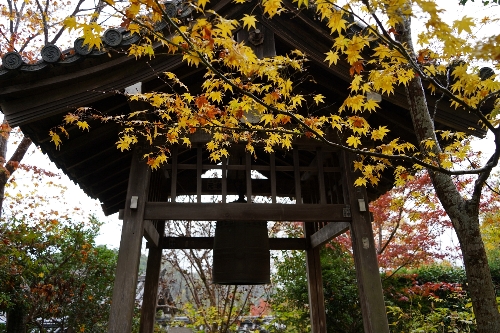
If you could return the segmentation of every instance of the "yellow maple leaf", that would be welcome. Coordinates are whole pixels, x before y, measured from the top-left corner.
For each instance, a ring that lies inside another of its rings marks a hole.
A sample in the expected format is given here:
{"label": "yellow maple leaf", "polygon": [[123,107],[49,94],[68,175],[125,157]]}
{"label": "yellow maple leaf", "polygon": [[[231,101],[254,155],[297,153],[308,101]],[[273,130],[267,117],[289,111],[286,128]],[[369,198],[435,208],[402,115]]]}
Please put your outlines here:
{"label": "yellow maple leaf", "polygon": [[206,3],[210,2],[210,0],[198,0],[197,5],[198,3],[198,6],[204,9],[206,5]]}
{"label": "yellow maple leaf", "polygon": [[328,56],[325,59],[325,61],[328,61],[330,67],[332,64],[332,63],[336,65],[338,60],[339,60],[339,55],[337,53],[330,50],[329,52],[325,53]]}
{"label": "yellow maple leaf", "polygon": [[255,30],[256,28],[256,24],[257,20],[255,16],[253,15],[244,14],[244,16],[241,20],[243,23],[243,28],[247,27],[248,30],[253,27]]}
{"label": "yellow maple leaf", "polygon": [[351,91],[355,92],[355,91],[359,90],[360,86],[361,82],[362,84],[362,79],[363,79],[362,75],[355,74],[350,87]]}
{"label": "yellow maple leaf", "polygon": [[77,115],[76,115],[72,113],[69,113],[64,116],[64,122],[67,124],[72,124],[80,119],[79,118]]}
{"label": "yellow maple leaf", "polygon": [[330,29],[332,34],[336,31],[339,35],[341,34],[342,30],[345,30],[347,21],[343,18],[343,12],[339,10],[332,13],[328,16],[328,22],[327,24]]}
{"label": "yellow maple leaf", "polygon": [[77,29],[78,24],[75,17],[73,16],[71,16],[64,19],[63,23],[65,27],[67,27],[69,30],[70,31],[74,29]]}
{"label": "yellow maple leaf", "polygon": [[376,108],[379,107],[378,102],[373,99],[368,99],[363,105],[363,109],[366,111],[371,111],[369,112],[375,111]]}
{"label": "yellow maple leaf", "polygon": [[426,149],[432,149],[436,144],[436,142],[434,140],[430,139],[425,139],[427,140],[423,140],[423,142],[422,142]]}
{"label": "yellow maple leaf", "polygon": [[318,106],[319,104],[320,103],[324,103],[324,98],[325,98],[322,94],[318,94],[314,96],[313,99]]}
{"label": "yellow maple leaf", "polygon": [[307,8],[309,4],[309,1],[307,0],[295,0],[292,2],[298,2],[298,8],[302,8],[300,7],[305,6]]}
{"label": "yellow maple leaf", "polygon": [[222,102],[222,93],[219,91],[213,91],[208,94],[208,99],[212,100],[213,101]]}
{"label": "yellow maple leaf", "polygon": [[87,122],[85,121],[77,121],[76,125],[80,128],[80,129],[85,130],[85,129],[89,131],[90,128]]}
{"label": "yellow maple leaf", "polygon": [[303,101],[305,100],[303,96],[301,95],[296,95],[291,98],[292,106],[292,108],[294,108],[298,105],[301,106],[302,102]]}
{"label": "yellow maple leaf", "polygon": [[267,114],[263,115],[260,121],[260,122],[264,122],[264,125],[272,124],[274,121],[274,116],[271,114]]}
{"label": "yellow maple leaf", "polygon": [[263,0],[264,12],[266,14],[271,18],[275,15],[280,13],[282,9],[282,0]]}
{"label": "yellow maple leaf", "polygon": [[470,34],[472,32],[471,28],[475,26],[475,23],[473,22],[473,18],[465,16],[460,20],[455,20],[453,23],[453,27],[456,28],[459,34],[463,31],[464,31]]}
{"label": "yellow maple leaf", "polygon": [[389,131],[390,130],[385,127],[387,126],[379,126],[379,128],[372,131],[371,138],[374,140],[382,140]]}
{"label": "yellow maple leaf", "polygon": [[152,158],[148,157],[148,159],[147,164],[154,170],[156,169],[167,160],[167,157],[164,152],[163,152],[154,158]]}
{"label": "yellow maple leaf", "polygon": [[357,95],[353,96],[349,96],[345,101],[345,105],[351,108],[354,112],[361,111],[364,104],[365,96],[363,95]]}
{"label": "yellow maple leaf", "polygon": [[355,186],[366,186],[367,182],[367,179],[363,177],[359,177],[359,179],[358,177],[354,183]]}
{"label": "yellow maple leaf", "polygon": [[137,34],[140,34],[140,26],[138,24],[132,23],[130,25],[129,23],[128,30],[131,32],[129,33],[135,34],[133,33]]}
{"label": "yellow maple leaf", "polygon": [[186,54],[183,56],[183,60],[186,60],[188,64],[189,65],[193,65],[197,67],[198,67],[199,64],[201,60],[200,59],[197,55]]}
{"label": "yellow maple leaf", "polygon": [[56,149],[60,149],[59,148],[62,142],[59,135],[56,133],[52,131],[49,131],[49,135],[51,138],[50,142],[54,142]]}
{"label": "yellow maple leaf", "polygon": [[346,141],[346,143],[350,146],[354,146],[352,147],[357,148],[360,144],[361,146],[361,141],[359,137],[351,135]]}
{"label": "yellow maple leaf", "polygon": [[121,150],[122,152],[125,150],[129,150],[131,145],[131,144],[136,143],[138,142],[137,137],[134,135],[123,135],[125,136],[121,137],[117,143],[117,148]]}

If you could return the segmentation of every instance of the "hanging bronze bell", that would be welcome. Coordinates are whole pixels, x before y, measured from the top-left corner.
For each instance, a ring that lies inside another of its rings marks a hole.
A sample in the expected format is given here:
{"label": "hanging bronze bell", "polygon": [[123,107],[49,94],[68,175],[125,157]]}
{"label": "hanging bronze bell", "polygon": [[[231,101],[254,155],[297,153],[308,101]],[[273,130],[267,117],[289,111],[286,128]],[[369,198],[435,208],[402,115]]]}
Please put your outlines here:
{"label": "hanging bronze bell", "polygon": [[251,285],[266,284],[270,283],[270,252],[267,226],[267,222],[257,221],[218,221],[216,225],[213,252],[213,273],[212,275],[213,283],[225,285]]}

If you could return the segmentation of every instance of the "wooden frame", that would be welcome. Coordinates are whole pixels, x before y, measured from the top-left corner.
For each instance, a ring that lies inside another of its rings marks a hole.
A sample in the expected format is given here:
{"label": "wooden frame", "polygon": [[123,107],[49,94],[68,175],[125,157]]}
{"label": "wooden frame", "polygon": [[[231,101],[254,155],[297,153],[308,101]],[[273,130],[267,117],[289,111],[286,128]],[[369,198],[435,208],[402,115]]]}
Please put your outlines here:
{"label": "wooden frame", "polygon": [[[223,163],[216,166],[205,163],[201,147],[194,148],[194,153],[185,153],[174,147],[170,164],[155,174],[157,178],[149,185],[151,176],[145,163],[139,164],[136,157],[132,161],[128,195],[130,204],[135,192],[139,198],[137,206],[129,207],[122,211],[124,226],[122,233],[122,245],[120,250],[115,289],[112,306],[112,315],[108,332],[130,333],[129,319],[130,305],[123,306],[135,296],[135,290],[130,286],[135,282],[130,276],[137,273],[136,263],[140,254],[140,241],[143,236],[148,240],[149,253],[140,328],[140,333],[152,333],[162,249],[213,249],[213,237],[164,237],[165,221],[172,220],[229,220],[233,222],[255,220],[304,221],[304,238],[270,238],[270,249],[275,250],[291,249],[306,251],[306,258],[312,333],[326,333],[326,321],[319,252],[321,245],[350,229],[351,233],[362,309],[365,333],[389,333],[369,213],[365,210],[360,212],[358,199],[368,201],[366,192],[352,186],[356,174],[350,169],[350,156],[344,153],[336,154],[339,166],[331,166],[335,163],[332,153],[316,148],[305,148],[308,152],[304,155],[298,147],[286,156],[271,155],[265,165],[254,163],[248,154],[231,160],[232,164]],[[245,175],[239,182],[244,185],[244,190],[240,188],[240,194],[252,199],[255,191],[270,194],[270,203],[252,203],[251,199],[244,203],[228,203],[228,196],[235,193],[230,184],[230,176]],[[213,195],[214,188],[206,187],[207,180],[201,176],[211,167],[222,170],[216,189],[221,203],[204,203],[203,196],[208,192]],[[295,199],[292,204],[277,203],[282,190],[292,191]],[[287,180],[293,187],[280,187],[280,177],[292,176],[294,180]],[[178,183],[192,175],[196,178],[192,183],[184,184],[180,192]],[[252,179],[253,170],[266,174],[267,179]],[[190,203],[179,199],[181,195],[190,195],[193,199]],[[333,190],[338,202],[333,204]],[[194,191],[186,190],[190,185]]]}

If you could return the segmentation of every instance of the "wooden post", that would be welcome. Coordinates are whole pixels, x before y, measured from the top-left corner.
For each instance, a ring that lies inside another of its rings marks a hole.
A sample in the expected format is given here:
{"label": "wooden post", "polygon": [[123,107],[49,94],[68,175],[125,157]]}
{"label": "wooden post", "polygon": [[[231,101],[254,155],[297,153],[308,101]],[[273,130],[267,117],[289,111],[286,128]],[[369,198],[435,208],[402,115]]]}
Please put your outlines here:
{"label": "wooden post", "polygon": [[352,218],[351,229],[351,236],[357,279],[365,333],[389,333],[389,329],[378,265],[375,245],[368,206],[368,200],[365,188],[353,186],[357,175],[352,170],[352,155],[343,152],[341,164],[344,168],[344,186],[347,198],[345,198],[346,204],[350,205]]}
{"label": "wooden post", "polygon": [[308,246],[306,252],[306,265],[308,288],[308,294],[310,314],[311,328],[311,333],[326,333],[326,317],[324,299],[322,279],[320,256],[320,247],[316,247],[314,248],[310,246],[310,236],[315,233],[314,223],[308,222],[304,222],[304,229],[305,237],[308,241]]}
{"label": "wooden post", "polygon": [[135,302],[138,273],[144,225],[144,209],[148,193],[150,173],[150,169],[146,163],[141,160],[141,155],[137,147],[134,152],[132,160],[123,219],[122,233],[119,252],[110,313],[110,318],[108,324],[108,333],[130,333],[132,328],[132,321]]}
{"label": "wooden post", "polygon": [[[139,333],[153,333],[155,320],[158,292],[159,278],[161,267],[162,250],[161,243],[156,247],[150,247],[149,249],[145,281],[143,298],[141,311],[140,326]],[[157,221],[157,229],[162,239],[164,235],[165,221]]]}

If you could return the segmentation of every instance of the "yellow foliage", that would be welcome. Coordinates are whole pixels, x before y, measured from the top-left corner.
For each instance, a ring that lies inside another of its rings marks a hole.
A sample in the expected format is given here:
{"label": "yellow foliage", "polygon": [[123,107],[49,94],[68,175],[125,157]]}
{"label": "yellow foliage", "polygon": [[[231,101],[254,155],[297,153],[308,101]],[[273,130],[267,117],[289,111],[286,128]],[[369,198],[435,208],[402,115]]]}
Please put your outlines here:
{"label": "yellow foliage", "polygon": [[241,20],[243,23],[243,27],[249,29],[253,27],[255,30],[257,20],[255,16],[253,15],[244,14],[244,16]]}

